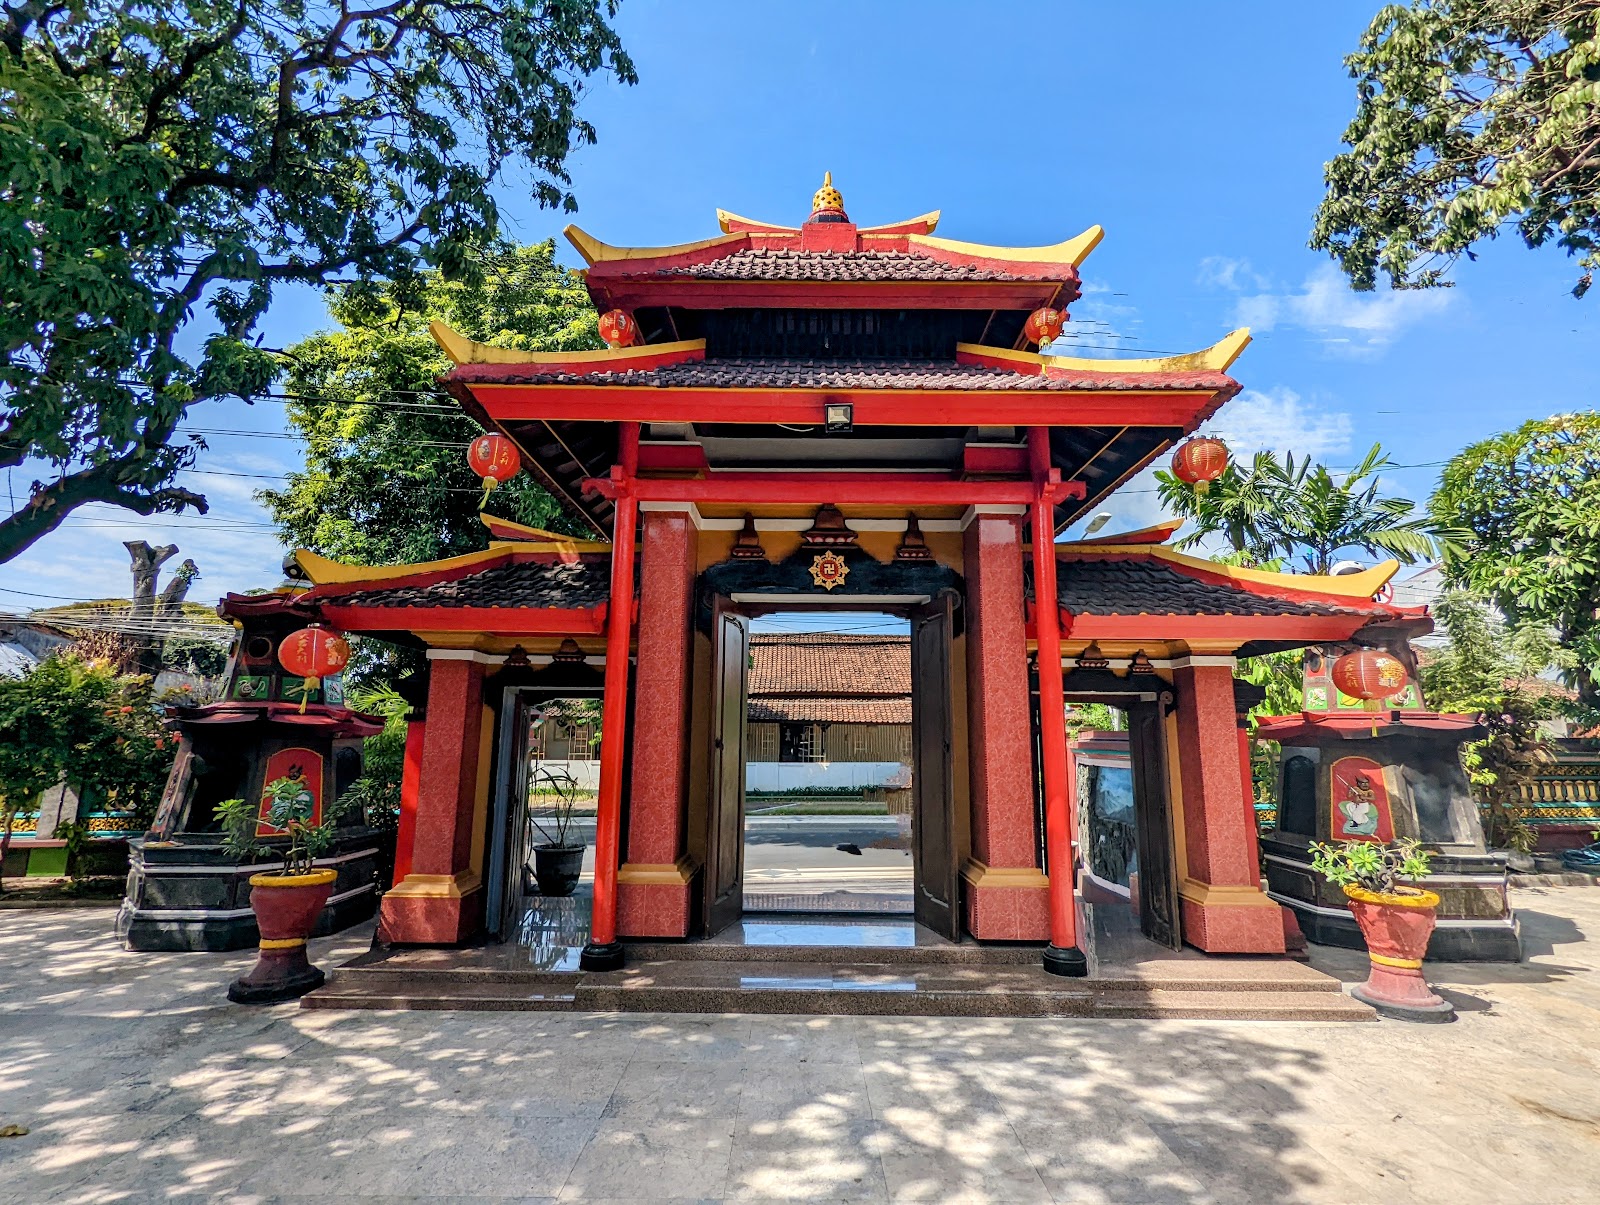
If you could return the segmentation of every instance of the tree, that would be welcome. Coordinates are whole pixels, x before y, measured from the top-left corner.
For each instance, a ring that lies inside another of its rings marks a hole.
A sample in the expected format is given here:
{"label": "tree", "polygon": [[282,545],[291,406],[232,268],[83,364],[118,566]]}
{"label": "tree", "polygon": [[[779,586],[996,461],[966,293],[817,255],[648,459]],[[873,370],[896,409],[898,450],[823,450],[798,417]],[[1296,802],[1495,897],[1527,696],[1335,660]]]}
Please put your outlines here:
{"label": "tree", "polygon": [[1430,506],[1436,521],[1464,531],[1456,545],[1446,550],[1445,567],[1448,580],[1489,597],[1514,628],[1548,628],[1568,655],[1563,675],[1588,709],[1600,708],[1600,491],[1600,415],[1583,412],[1534,421],[1471,445],[1447,462]]}
{"label": "tree", "polygon": [[1209,536],[1221,534],[1236,552],[1256,562],[1298,557],[1307,573],[1328,574],[1342,551],[1356,549],[1413,564],[1433,556],[1437,538],[1450,535],[1428,514],[1414,515],[1416,504],[1405,498],[1379,497],[1380,473],[1390,462],[1375,443],[1358,466],[1337,478],[1325,465],[1312,463],[1309,456],[1297,463],[1291,452],[1280,462],[1273,453],[1258,453],[1246,473],[1231,462],[1224,474],[1203,494],[1164,470],[1156,473],[1161,501],[1196,526],[1178,546],[1191,547]]}
{"label": "tree", "polygon": [[[287,544],[360,564],[412,563],[483,549],[490,537],[477,516],[482,487],[466,462],[466,446],[482,429],[440,390],[436,379],[451,365],[427,331],[430,320],[440,320],[476,339],[535,351],[600,347],[594,310],[580,279],[556,265],[552,242],[521,248],[497,247],[480,255],[481,283],[464,286],[435,271],[377,292],[341,289],[330,296],[330,308],[341,329],[315,335],[289,349],[289,422],[306,437],[306,469],[290,475],[284,488],[260,493]],[[526,472],[494,490],[488,505],[494,513],[537,526],[578,530]]]}
{"label": "tree", "polygon": [[[410,282],[426,266],[470,282],[481,272],[471,252],[500,228],[492,188],[510,166],[526,172],[539,204],[575,209],[565,162],[574,145],[594,141],[594,128],[576,114],[581,92],[596,73],[634,83],[634,69],[609,24],[617,0],[374,0],[366,7],[285,0],[13,0],[0,11],[0,338],[0,468],[38,462],[50,470],[0,527],[0,564],[25,549],[82,504],[99,501],[147,514],[206,508],[205,497],[174,482],[204,445],[177,432],[193,405],[223,396],[258,396],[275,377],[279,361],[253,335],[279,284],[346,281],[370,295],[376,281]],[[192,329],[201,304],[211,313],[199,332]]]}
{"label": "tree", "polygon": [[1325,165],[1327,193],[1316,215],[1310,246],[1330,252],[1358,289],[1372,289],[1381,270],[1395,287],[1439,287],[1452,264],[1476,244],[1513,226],[1529,248],[1553,241],[1578,259],[1581,273],[1572,293],[1582,297],[1600,260],[1600,13],[1592,0],[1412,0],[1411,5],[1388,4],[1376,16],[1345,63],[1357,83],[1358,107],[1343,139],[1352,148]]}
{"label": "tree", "polygon": [[0,730],[7,735],[0,742],[0,863],[9,848],[16,814],[31,807],[42,792],[63,781],[75,790],[83,808],[100,805],[134,814],[136,824],[152,819],[171,764],[175,745],[150,701],[150,678],[119,676],[111,666],[67,652],[52,654],[19,678],[0,677]]}
{"label": "tree", "polygon": [[176,545],[168,545],[152,548],[145,540],[123,542],[130,555],[133,578],[133,590],[128,617],[138,648],[136,672],[153,676],[161,667],[163,644],[157,625],[178,618],[189,587],[200,574],[193,559],[186,559],[157,596],[156,585],[162,565],[179,551]]}
{"label": "tree", "polygon": [[1537,834],[1523,822],[1518,808],[1519,786],[1532,777],[1538,755],[1548,745],[1539,724],[1558,715],[1562,701],[1554,690],[1544,688],[1539,676],[1550,666],[1563,664],[1568,657],[1551,642],[1548,630],[1537,626],[1509,628],[1494,615],[1481,596],[1455,589],[1440,596],[1433,609],[1450,642],[1441,650],[1425,656],[1419,672],[1427,701],[1434,710],[1478,715],[1487,735],[1463,747],[1463,763],[1477,795],[1488,811],[1490,842],[1529,851]]}

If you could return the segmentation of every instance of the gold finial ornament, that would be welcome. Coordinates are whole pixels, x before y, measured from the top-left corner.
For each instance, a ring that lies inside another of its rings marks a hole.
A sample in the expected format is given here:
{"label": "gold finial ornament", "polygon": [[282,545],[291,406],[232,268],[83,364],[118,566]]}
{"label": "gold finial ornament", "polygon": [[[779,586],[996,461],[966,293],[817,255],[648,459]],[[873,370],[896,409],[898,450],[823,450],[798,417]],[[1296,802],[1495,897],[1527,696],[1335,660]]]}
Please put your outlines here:
{"label": "gold finial ornament", "polygon": [[814,194],[812,204],[812,213],[835,211],[842,213],[844,209],[842,195],[833,185],[830,171],[826,173],[822,187]]}

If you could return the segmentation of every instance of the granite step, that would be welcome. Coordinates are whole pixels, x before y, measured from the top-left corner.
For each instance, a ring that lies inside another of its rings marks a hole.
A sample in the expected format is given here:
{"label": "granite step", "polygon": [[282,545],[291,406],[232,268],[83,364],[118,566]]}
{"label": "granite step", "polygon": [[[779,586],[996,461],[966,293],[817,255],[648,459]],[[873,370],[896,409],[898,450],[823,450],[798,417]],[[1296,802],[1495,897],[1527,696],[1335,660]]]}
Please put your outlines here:
{"label": "granite step", "polygon": [[[775,962],[765,959],[637,961],[622,971],[603,974],[493,971],[470,965],[452,970],[438,960],[431,971],[380,961],[335,970],[325,986],[302,999],[305,1008],[714,1013],[773,1013],[829,1015],[1208,1018],[1262,1020],[1370,1020],[1373,1011],[1343,994],[1337,981],[1295,964],[1177,962],[1138,969],[1140,973],[1074,980],[1051,976],[1037,966],[907,965],[863,962]],[[1207,979],[1196,969],[1208,966],[1214,973]]]}
{"label": "granite step", "polygon": [[1096,996],[1092,1015],[1105,1018],[1276,1021],[1377,1021],[1377,1011],[1343,992],[1321,993],[1265,991],[1202,991],[1156,990],[1147,992],[1110,992]]}
{"label": "granite step", "polygon": [[300,999],[302,1009],[465,1011],[545,1011],[572,1010],[575,1006],[575,990],[558,991],[541,984],[521,984],[497,978],[441,972],[399,973],[372,973],[335,971],[324,986]]}
{"label": "granite step", "polygon": [[991,966],[1038,965],[1041,955],[1040,946],[982,946],[974,944],[879,945],[805,944],[763,945],[724,943],[714,940],[706,941],[672,942],[628,942],[625,946],[629,962],[681,961],[686,962],[747,962],[758,960],[774,963],[860,962],[909,966],[986,965]]}

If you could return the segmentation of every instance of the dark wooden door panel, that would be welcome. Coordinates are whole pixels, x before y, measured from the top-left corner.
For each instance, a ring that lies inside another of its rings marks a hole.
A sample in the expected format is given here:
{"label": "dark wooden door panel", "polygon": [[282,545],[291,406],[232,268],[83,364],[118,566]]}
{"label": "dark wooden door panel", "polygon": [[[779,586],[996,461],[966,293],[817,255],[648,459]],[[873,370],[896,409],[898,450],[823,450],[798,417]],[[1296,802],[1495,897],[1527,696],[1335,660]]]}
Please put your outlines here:
{"label": "dark wooden door panel", "polygon": [[713,735],[711,796],[708,821],[706,911],[708,936],[719,932],[740,919],[743,904],[744,810],[744,773],[749,647],[749,620],[732,611],[719,611],[715,621]]}
{"label": "dark wooden door panel", "polygon": [[912,831],[915,883],[915,921],[953,940],[957,935],[959,905],[954,840],[954,809],[951,746],[950,640],[952,629],[952,596],[947,593],[912,616],[913,777],[914,807]]}
{"label": "dark wooden door panel", "polygon": [[1139,875],[1140,923],[1142,932],[1154,942],[1176,949],[1182,945],[1178,908],[1176,869],[1172,846],[1172,826],[1165,751],[1165,725],[1160,703],[1140,701],[1127,706]]}

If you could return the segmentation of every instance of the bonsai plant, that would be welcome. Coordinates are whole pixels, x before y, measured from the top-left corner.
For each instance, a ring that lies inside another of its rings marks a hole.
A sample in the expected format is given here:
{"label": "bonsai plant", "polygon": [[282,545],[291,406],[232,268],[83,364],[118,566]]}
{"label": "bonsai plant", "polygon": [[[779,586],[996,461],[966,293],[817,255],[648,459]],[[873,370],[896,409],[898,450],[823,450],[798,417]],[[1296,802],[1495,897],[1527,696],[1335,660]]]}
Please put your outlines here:
{"label": "bonsai plant", "polygon": [[1439,895],[1406,882],[1426,876],[1432,855],[1413,839],[1399,839],[1391,844],[1355,839],[1336,844],[1311,843],[1312,868],[1343,889],[1367,945],[1371,967],[1367,982],[1351,990],[1353,995],[1385,1015],[1406,1020],[1440,1022],[1454,1020],[1454,1007],[1428,987],[1420,968],[1435,924]]}
{"label": "bonsai plant", "polygon": [[534,847],[534,875],[541,895],[555,897],[571,896],[579,882],[586,842],[574,839],[574,816],[580,788],[573,776],[564,769],[553,769],[543,764],[536,764],[530,783],[530,803],[538,800],[538,806],[529,810],[529,822],[544,840]]}
{"label": "bonsai plant", "polygon": [[238,1003],[269,1003],[295,998],[322,985],[325,974],[306,959],[306,941],[331,893],[338,873],[332,868],[315,868],[315,859],[332,845],[336,835],[336,822],[346,809],[337,803],[324,810],[320,823],[311,823],[316,801],[303,776],[284,776],[266,785],[263,794],[267,807],[265,821],[286,835],[288,845],[267,844],[256,837],[260,806],[244,799],[230,799],[218,805],[217,814],[223,824],[223,847],[241,859],[278,858],[281,868],[250,876],[251,903],[260,931],[259,959],[253,968],[229,986],[228,997]]}

